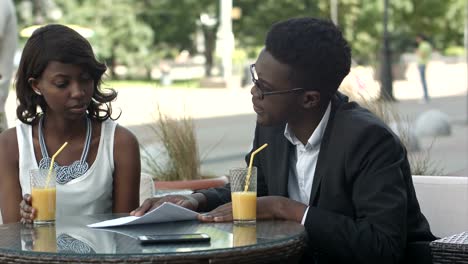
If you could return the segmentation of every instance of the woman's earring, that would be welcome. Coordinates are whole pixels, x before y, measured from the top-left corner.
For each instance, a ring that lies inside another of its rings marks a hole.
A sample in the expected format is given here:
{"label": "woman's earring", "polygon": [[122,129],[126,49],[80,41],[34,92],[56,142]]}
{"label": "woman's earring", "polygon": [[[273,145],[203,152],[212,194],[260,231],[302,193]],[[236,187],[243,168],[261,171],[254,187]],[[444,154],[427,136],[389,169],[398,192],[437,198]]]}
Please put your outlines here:
{"label": "woman's earring", "polygon": [[35,93],[40,96],[42,95],[38,90],[34,90]]}

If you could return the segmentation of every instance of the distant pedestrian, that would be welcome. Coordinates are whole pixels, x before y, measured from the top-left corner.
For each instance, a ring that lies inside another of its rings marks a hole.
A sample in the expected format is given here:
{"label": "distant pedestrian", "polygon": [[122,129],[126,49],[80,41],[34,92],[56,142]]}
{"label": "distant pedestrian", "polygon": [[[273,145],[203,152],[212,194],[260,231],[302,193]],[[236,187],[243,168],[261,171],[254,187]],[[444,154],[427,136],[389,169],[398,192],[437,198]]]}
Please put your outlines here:
{"label": "distant pedestrian", "polygon": [[427,102],[429,101],[429,95],[426,77],[426,71],[427,65],[430,59],[432,51],[432,47],[425,36],[421,34],[419,34],[416,38],[416,39],[418,46],[416,51],[418,66],[418,68],[420,75],[422,85],[424,94],[424,101]]}
{"label": "distant pedestrian", "polygon": [[17,45],[17,22],[14,5],[12,0],[1,0],[0,3],[0,76],[2,76],[0,79],[0,132],[8,128],[5,110],[5,103],[8,96],[9,89],[13,73],[13,61]]}

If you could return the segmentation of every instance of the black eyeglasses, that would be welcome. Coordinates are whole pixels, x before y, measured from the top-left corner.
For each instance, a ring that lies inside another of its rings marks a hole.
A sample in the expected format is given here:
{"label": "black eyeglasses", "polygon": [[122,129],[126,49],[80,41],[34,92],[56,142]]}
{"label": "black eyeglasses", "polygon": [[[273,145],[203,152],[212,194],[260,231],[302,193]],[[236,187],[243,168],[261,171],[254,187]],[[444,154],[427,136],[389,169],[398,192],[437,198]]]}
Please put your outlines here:
{"label": "black eyeglasses", "polygon": [[265,96],[279,94],[285,94],[293,92],[303,91],[305,89],[303,88],[296,88],[288,90],[280,91],[273,91],[267,92],[269,91],[264,91],[264,85],[258,80],[258,76],[256,71],[255,68],[255,64],[251,64],[250,69],[251,77],[254,84],[258,91],[259,99],[263,100]]}

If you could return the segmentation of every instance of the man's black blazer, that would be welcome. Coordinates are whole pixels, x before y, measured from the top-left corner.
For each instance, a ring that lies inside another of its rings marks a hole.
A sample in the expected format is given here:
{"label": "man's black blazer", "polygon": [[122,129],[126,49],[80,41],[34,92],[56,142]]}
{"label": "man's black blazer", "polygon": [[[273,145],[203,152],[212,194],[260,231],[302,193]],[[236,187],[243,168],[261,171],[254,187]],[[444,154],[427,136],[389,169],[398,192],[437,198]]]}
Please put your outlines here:
{"label": "man's black blazer", "polygon": [[[338,93],[332,100],[331,114],[321,144],[305,224],[309,239],[310,250],[306,254],[312,254],[317,263],[401,263],[407,243],[414,241],[429,241],[434,239],[427,221],[421,212],[416,196],[406,152],[399,139],[386,125],[370,112],[353,102],[348,102],[348,98]],[[265,143],[269,144],[268,148],[257,154],[253,163],[257,168],[257,188],[258,196],[276,195],[288,197],[289,156],[292,152],[292,145],[284,136],[284,125],[272,127],[264,127],[257,125],[253,145],[253,151]],[[230,201],[229,184],[224,188],[219,188],[202,191],[207,197],[209,210]],[[250,160],[250,152],[246,157],[246,161]]]}

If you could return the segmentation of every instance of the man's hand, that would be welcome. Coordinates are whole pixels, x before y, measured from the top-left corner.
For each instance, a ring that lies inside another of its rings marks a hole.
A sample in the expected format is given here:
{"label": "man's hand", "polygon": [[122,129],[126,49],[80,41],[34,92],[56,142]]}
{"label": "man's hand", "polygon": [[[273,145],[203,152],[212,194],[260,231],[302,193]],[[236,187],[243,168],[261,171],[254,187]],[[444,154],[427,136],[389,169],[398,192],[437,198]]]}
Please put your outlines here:
{"label": "man's hand", "polygon": [[[278,196],[265,196],[257,198],[257,219],[261,220],[264,219],[279,219],[296,221],[300,223],[307,207],[306,205],[284,197]],[[233,220],[232,209],[232,203],[229,203],[222,205],[210,212],[204,214],[200,214],[198,218],[200,221],[207,222],[227,222]]]}
{"label": "man's hand", "polygon": [[233,220],[232,209],[232,203],[227,203],[223,205],[222,205],[211,211],[207,213],[201,214],[198,215],[198,220],[204,222],[228,222]]}
{"label": "man's hand", "polygon": [[147,212],[153,209],[158,207],[165,202],[170,202],[191,210],[196,211],[199,209],[200,205],[199,194],[193,194],[191,195],[169,195],[159,198],[149,198],[145,200],[141,206],[131,212],[130,211],[130,215],[137,216],[142,216]]}

